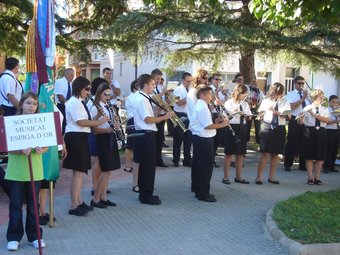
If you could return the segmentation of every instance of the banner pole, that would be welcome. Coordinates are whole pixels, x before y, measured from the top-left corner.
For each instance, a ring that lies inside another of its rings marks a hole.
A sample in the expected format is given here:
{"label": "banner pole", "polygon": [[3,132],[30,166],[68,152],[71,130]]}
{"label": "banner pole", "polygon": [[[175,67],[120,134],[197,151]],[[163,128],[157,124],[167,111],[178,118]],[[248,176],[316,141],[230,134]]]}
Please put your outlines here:
{"label": "banner pole", "polygon": [[49,184],[49,227],[51,227],[52,228],[54,224],[53,217],[54,219],[54,194],[53,181],[50,181]]}

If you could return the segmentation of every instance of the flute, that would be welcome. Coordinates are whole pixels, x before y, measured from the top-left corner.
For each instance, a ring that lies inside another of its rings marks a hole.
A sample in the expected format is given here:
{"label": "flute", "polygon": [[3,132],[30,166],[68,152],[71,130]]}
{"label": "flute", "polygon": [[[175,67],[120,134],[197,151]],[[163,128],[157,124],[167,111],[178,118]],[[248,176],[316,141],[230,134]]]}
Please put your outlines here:
{"label": "flute", "polygon": [[[116,137],[118,148],[119,149],[123,149],[126,147],[125,136],[123,137],[110,118],[109,117],[107,122],[110,126],[114,133]],[[104,110],[100,104],[96,103],[94,99],[91,97],[89,97],[89,99],[97,109],[99,113],[103,116],[105,116]]]}

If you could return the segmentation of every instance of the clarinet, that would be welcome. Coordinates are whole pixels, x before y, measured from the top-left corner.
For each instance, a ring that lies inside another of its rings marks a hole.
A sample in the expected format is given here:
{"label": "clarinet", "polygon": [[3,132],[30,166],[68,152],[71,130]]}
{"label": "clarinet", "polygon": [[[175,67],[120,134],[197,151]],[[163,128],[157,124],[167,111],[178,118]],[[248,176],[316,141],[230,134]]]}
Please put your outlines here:
{"label": "clarinet", "polygon": [[[124,147],[125,143],[125,138],[123,143],[119,138],[118,140],[117,129],[114,125],[114,124],[110,118],[109,118],[107,122],[110,126],[114,133],[117,139],[117,141],[118,149],[122,149]],[[99,113],[100,113],[104,116],[105,114],[103,109],[101,105],[100,107],[100,104],[96,103],[92,97],[89,97],[89,99],[97,109]]]}
{"label": "clarinet", "polygon": [[119,128],[115,128],[115,133],[117,140],[121,145],[121,149],[126,149],[127,145],[126,143],[124,130],[122,126],[122,122],[117,110],[116,110],[114,105],[111,104],[110,100],[107,100],[107,104],[114,119],[116,116],[118,119]]}

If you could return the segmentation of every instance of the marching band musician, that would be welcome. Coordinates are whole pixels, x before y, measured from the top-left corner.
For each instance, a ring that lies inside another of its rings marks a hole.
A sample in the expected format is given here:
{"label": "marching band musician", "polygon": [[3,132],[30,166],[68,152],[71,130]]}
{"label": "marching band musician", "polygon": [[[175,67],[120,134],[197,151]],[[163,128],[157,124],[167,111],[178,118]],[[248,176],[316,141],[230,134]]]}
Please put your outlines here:
{"label": "marching band musician", "polygon": [[304,130],[303,125],[298,125],[296,118],[303,110],[303,108],[310,104],[307,99],[308,95],[308,92],[303,90],[305,82],[304,77],[300,76],[294,77],[294,83],[295,89],[287,93],[286,100],[290,103],[292,112],[291,117],[288,124],[288,130],[287,143],[285,148],[284,157],[284,163],[285,171],[290,171],[293,164],[294,158],[297,155],[299,155],[299,170],[306,170],[305,158],[303,150],[301,150],[301,146],[302,134]]}
{"label": "marching band musician", "polygon": [[261,103],[264,98],[263,92],[258,88],[258,81],[254,78],[248,86],[248,101],[250,108],[251,111],[253,115],[247,123],[247,142],[251,141],[250,140],[250,135],[252,123],[254,120],[255,136],[255,140],[257,144],[260,144],[260,129],[261,121],[257,119],[258,109]]}
{"label": "marching band musician", "polygon": [[[191,167],[192,163],[191,152],[190,154],[191,144],[191,139],[192,135],[190,131],[185,132],[178,126],[174,127],[173,140],[173,165],[178,168],[179,164],[181,149],[181,145],[183,141],[183,151],[184,157],[183,162],[183,166]],[[180,118],[187,118],[184,122],[186,129],[189,125],[189,122],[187,112],[187,95],[191,84],[193,79],[190,73],[186,72],[182,74],[182,84],[174,89],[173,93],[174,97],[178,97],[180,99],[175,101],[174,107],[174,111],[176,115]]]}
{"label": "marching band musician", "polygon": [[172,112],[168,112],[164,115],[155,117],[153,112],[151,95],[155,86],[155,82],[150,74],[143,74],[138,79],[138,84],[141,90],[136,95],[134,99],[133,112],[134,110],[134,123],[136,132],[143,133],[143,135],[135,137],[134,157],[134,161],[139,163],[139,169],[138,184],[140,193],[139,194],[139,199],[142,204],[159,205],[161,201],[158,196],[153,195],[154,188],[156,161],[156,134],[157,130],[156,123],[169,119],[174,113]]}
{"label": "marching band musician", "polygon": [[195,177],[192,181],[192,187],[198,200],[209,202],[216,202],[216,198],[210,192],[210,182],[213,170],[214,148],[214,137],[216,134],[216,129],[222,128],[226,127],[229,123],[227,119],[216,119],[215,124],[213,122],[210,110],[208,105],[213,99],[212,88],[204,85],[199,85],[197,88],[197,96],[198,100],[193,111],[191,128],[193,135],[193,156],[192,171],[196,173]]}
{"label": "marching band musician", "polygon": [[81,193],[84,175],[87,173],[91,166],[88,141],[88,137],[90,132],[90,128],[100,125],[106,122],[109,118],[104,117],[99,120],[96,118],[92,120],[88,109],[84,100],[89,97],[91,88],[90,85],[90,81],[84,77],[80,76],[72,82],[72,92],[73,96],[66,103],[66,126],[64,139],[68,153],[67,157],[63,160],[63,168],[72,169],[73,173],[70,187],[71,205],[71,209],[69,210],[69,214],[77,216],[83,216],[93,209],[93,207],[86,204],[81,197]]}
{"label": "marching band musician", "polygon": [[230,184],[229,176],[230,168],[230,164],[232,159],[232,155],[236,155],[236,159],[235,163],[236,167],[236,175],[235,179],[234,179],[236,183],[249,184],[249,181],[244,180],[242,177],[242,168],[244,156],[246,153],[246,147],[247,143],[246,138],[247,127],[246,122],[246,118],[252,115],[248,104],[246,100],[247,96],[247,87],[241,84],[237,84],[234,89],[231,97],[225,104],[226,110],[232,114],[235,113],[240,112],[239,114],[235,114],[231,120],[230,119],[230,124],[236,135],[241,141],[235,143],[235,135],[234,137],[229,129],[225,141],[225,146],[224,151],[225,155],[224,160],[224,176],[222,180],[223,184]]}
{"label": "marching band musician", "polygon": [[[106,122],[93,128],[93,131],[96,137],[98,156],[101,173],[98,179],[93,198],[91,201],[91,206],[98,208],[105,208],[108,206],[116,206],[116,204],[107,199],[107,189],[109,181],[111,171],[114,170],[120,169],[120,160],[117,142],[114,132],[110,126],[108,122]],[[106,83],[101,83],[96,92],[94,100],[94,105],[90,108],[90,112],[92,119],[99,115],[105,116],[109,117],[112,123],[116,123],[113,116],[112,111],[109,107],[107,103],[109,99],[111,94],[111,90],[110,86]]]}
{"label": "marching band musician", "polygon": [[[221,76],[222,75],[218,73],[214,73],[211,78],[211,83],[210,87],[212,88],[213,93],[215,96],[215,102],[217,106],[215,107],[219,107],[219,103],[220,104],[226,103],[221,100],[224,99],[224,95],[222,93],[223,88],[220,84],[222,80]],[[216,129],[216,134],[214,138],[214,158],[215,158],[216,153],[219,146],[224,146],[225,142],[224,143],[225,135],[225,129]],[[213,118],[216,119],[218,115],[216,109],[212,109]],[[214,159],[214,166],[219,167],[216,163]]]}
{"label": "marching band musician", "polygon": [[[328,109],[322,106],[324,95],[323,91],[319,89],[314,89],[311,93],[310,97],[312,101],[312,104],[305,107],[303,110],[304,115],[301,119],[304,124],[304,130],[302,138],[302,148],[305,152],[306,164],[308,175],[307,185],[311,185],[315,184],[318,185],[322,185],[320,178],[320,174],[323,162],[325,160],[327,149],[327,136],[325,128],[329,120],[329,116]],[[315,159],[315,174],[313,177],[313,162]]]}
{"label": "marching band musician", "polygon": [[118,81],[112,79],[112,71],[110,68],[106,67],[103,70],[103,76],[104,78],[110,86],[111,90],[111,92],[110,101],[112,105],[116,105],[117,107],[118,98],[121,94],[120,85]]}
{"label": "marching band musician", "polygon": [[339,113],[334,111],[339,110],[339,100],[338,96],[332,94],[329,98],[329,106],[328,108],[330,121],[328,122],[326,127],[327,137],[327,149],[326,158],[324,162],[323,167],[324,173],[328,173],[328,171],[334,172],[338,172],[338,170],[336,170],[334,166],[338,151],[339,146],[340,134],[339,124],[340,120]]}
{"label": "marching band musician", "polygon": [[259,114],[263,114],[263,120],[261,125],[260,138],[260,148],[261,156],[258,165],[258,172],[255,181],[256,184],[261,185],[263,184],[262,179],[262,173],[267,161],[267,160],[270,155],[270,169],[269,173],[268,182],[275,184],[279,184],[279,181],[275,179],[275,174],[279,158],[278,159],[278,154],[283,153],[285,141],[285,137],[286,131],[285,127],[286,121],[286,115],[282,115],[285,111],[290,110],[290,104],[285,100],[283,96],[284,92],[284,86],[280,83],[277,82],[270,86],[267,98],[263,100],[258,110]]}

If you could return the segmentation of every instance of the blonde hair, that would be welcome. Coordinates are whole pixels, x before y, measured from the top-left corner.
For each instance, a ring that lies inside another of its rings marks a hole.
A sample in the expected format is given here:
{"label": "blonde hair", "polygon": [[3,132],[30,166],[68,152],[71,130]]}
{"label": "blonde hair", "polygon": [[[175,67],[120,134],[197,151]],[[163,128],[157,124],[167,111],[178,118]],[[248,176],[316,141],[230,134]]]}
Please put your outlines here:
{"label": "blonde hair", "polygon": [[245,85],[241,84],[237,84],[234,89],[232,93],[232,96],[230,96],[236,100],[238,99],[239,95],[244,94],[247,92],[247,87]]}
{"label": "blonde hair", "polygon": [[310,96],[313,102],[314,101],[318,98],[316,97],[323,96],[324,96],[324,92],[320,89],[315,89],[311,91]]}
{"label": "blonde hair", "polygon": [[204,77],[205,75],[208,76],[208,71],[207,71],[204,69],[200,68],[196,70],[193,76],[193,84],[192,82],[193,87],[197,87],[199,84],[199,79]]}

